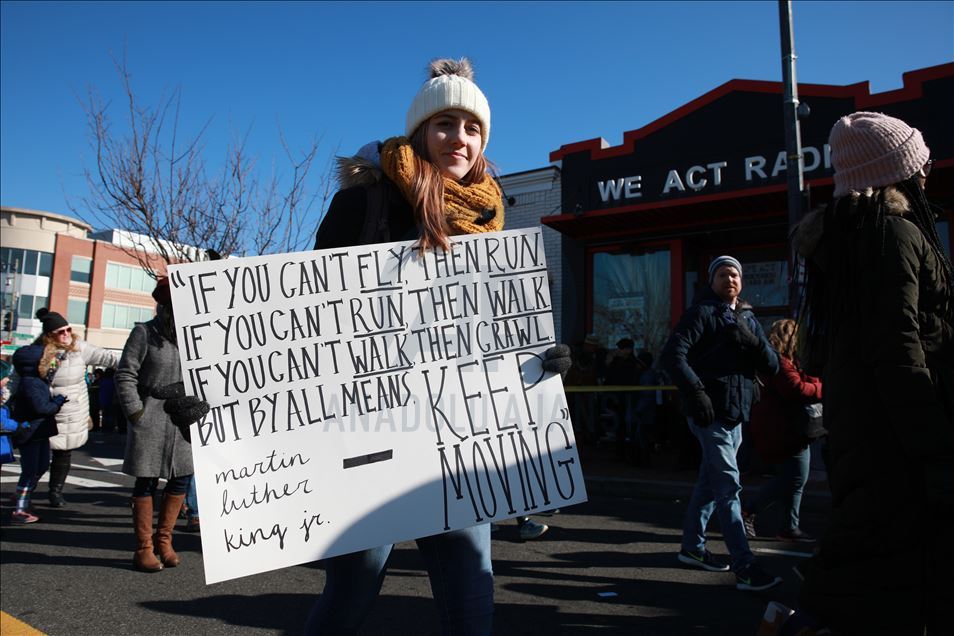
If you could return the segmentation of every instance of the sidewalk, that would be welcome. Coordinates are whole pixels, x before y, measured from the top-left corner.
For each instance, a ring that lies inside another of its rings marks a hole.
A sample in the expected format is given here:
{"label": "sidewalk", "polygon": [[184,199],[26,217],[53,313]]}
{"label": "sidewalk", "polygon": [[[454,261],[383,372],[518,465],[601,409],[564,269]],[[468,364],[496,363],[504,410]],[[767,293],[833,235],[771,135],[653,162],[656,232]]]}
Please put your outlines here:
{"label": "sidewalk", "polygon": [[[614,444],[582,445],[578,447],[588,494],[635,498],[666,499],[680,498],[687,500],[690,495],[698,474],[698,467],[686,467],[675,449],[664,448],[652,454],[649,466],[635,466],[619,459]],[[802,507],[820,511],[830,508],[831,498],[824,472],[820,472],[813,469],[803,495]],[[755,474],[742,476],[743,491],[751,492],[767,481],[767,477]]]}

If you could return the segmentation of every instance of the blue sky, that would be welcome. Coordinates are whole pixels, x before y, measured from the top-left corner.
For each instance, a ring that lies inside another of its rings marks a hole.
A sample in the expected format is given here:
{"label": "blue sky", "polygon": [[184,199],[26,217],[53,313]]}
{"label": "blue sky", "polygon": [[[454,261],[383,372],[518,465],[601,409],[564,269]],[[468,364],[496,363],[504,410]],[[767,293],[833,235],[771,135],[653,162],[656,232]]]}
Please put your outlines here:
{"label": "blue sky", "polygon": [[[121,89],[111,60],[126,54],[136,92],[150,105],[175,88],[181,89],[181,129],[194,134],[211,118],[205,145],[210,166],[218,164],[229,137],[249,131],[248,145],[264,174],[276,167],[285,174],[278,126],[293,147],[304,147],[313,136],[321,136],[323,161],[333,152],[351,154],[367,141],[403,133],[405,109],[425,78],[426,62],[435,57],[469,56],[492,109],[492,132],[487,154],[503,174],[547,166],[549,152],[564,144],[600,136],[617,145],[626,130],[636,129],[733,78],[781,80],[777,2],[498,3],[114,2],[3,2],[0,6],[0,204],[66,213],[87,192],[82,169],[93,166],[81,100],[90,86],[121,108]],[[794,2],[798,80],[809,83],[848,84],[868,80],[875,92],[901,87],[903,72],[954,60],[954,2]]]}

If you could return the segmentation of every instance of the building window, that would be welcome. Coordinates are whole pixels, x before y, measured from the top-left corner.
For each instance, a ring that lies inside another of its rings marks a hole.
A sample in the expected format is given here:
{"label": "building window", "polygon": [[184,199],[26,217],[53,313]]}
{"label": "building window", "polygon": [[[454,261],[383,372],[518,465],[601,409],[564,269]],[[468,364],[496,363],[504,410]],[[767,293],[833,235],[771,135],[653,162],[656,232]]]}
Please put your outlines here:
{"label": "building window", "polygon": [[68,310],[67,319],[69,323],[86,325],[87,320],[88,300],[83,300],[70,298],[68,301]]}
{"label": "building window", "polygon": [[47,297],[29,295],[20,293],[17,311],[20,319],[31,319],[35,317],[35,311],[47,305]]}
{"label": "building window", "polygon": [[52,272],[53,254],[46,252],[5,247],[0,249],[0,271],[14,273],[18,273],[30,275],[50,276]]}
{"label": "building window", "polygon": [[39,252],[39,262],[37,274],[40,276],[50,277],[52,275],[53,261],[53,253]]}
{"label": "building window", "polygon": [[71,264],[71,274],[70,281],[89,284],[91,280],[92,259],[79,256],[73,256]]}
{"label": "building window", "polygon": [[103,303],[102,327],[110,329],[132,329],[136,322],[145,322],[149,320],[154,316],[154,312],[152,308],[133,306],[128,306],[109,303]]}
{"label": "building window", "polygon": [[619,339],[630,338],[635,342],[635,349],[645,349],[657,356],[670,332],[671,299],[670,292],[670,253],[667,248],[656,251],[637,254],[627,253],[596,253],[593,257],[593,299],[592,330],[607,348],[614,349]]}
{"label": "building window", "polygon": [[107,263],[105,287],[112,289],[117,289],[147,292],[151,292],[155,286],[155,281],[149,272],[138,266],[130,266],[113,263]]}

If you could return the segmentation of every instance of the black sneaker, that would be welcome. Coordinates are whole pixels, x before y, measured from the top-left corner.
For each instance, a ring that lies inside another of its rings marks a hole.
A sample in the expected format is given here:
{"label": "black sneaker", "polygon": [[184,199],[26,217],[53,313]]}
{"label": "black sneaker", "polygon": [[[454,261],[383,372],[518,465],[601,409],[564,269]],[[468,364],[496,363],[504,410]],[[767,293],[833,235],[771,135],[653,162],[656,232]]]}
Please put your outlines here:
{"label": "black sneaker", "polygon": [[682,549],[678,556],[678,560],[683,563],[709,571],[716,572],[722,572],[727,571],[731,568],[726,564],[719,561],[706,549],[699,553]]}
{"label": "black sneaker", "polygon": [[803,532],[800,528],[793,528],[795,529],[784,530],[780,530],[777,536],[777,539],[783,541],[799,543],[813,543],[817,540],[807,533]]}
{"label": "black sneaker", "polygon": [[751,563],[737,572],[736,571],[737,589],[745,591],[761,591],[769,589],[781,583],[782,581],[781,577],[771,575],[765,571],[755,563]]}

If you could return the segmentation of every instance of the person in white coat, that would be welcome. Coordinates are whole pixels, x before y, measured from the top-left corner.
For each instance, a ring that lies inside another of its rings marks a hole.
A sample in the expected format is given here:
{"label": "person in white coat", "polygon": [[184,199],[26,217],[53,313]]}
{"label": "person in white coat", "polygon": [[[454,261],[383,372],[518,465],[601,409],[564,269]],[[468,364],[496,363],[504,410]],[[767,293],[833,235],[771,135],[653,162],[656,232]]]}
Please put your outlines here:
{"label": "person in white coat", "polygon": [[71,451],[84,445],[88,439],[89,421],[89,402],[86,375],[87,367],[91,365],[116,369],[119,357],[112,353],[81,340],[75,335],[66,319],[58,313],[41,307],[35,314],[42,323],[43,334],[36,343],[44,345],[44,352],[39,364],[40,378],[45,377],[52,371],[51,391],[53,395],[63,395],[69,399],[56,416],[58,434],[50,438],[52,455],[49,476],[49,504],[55,508],[67,505],[62,493],[71,465]]}

